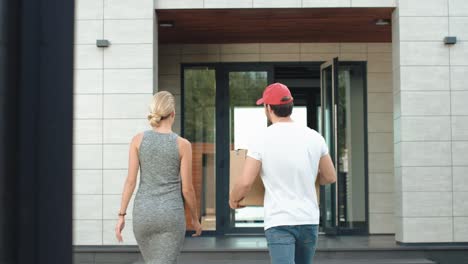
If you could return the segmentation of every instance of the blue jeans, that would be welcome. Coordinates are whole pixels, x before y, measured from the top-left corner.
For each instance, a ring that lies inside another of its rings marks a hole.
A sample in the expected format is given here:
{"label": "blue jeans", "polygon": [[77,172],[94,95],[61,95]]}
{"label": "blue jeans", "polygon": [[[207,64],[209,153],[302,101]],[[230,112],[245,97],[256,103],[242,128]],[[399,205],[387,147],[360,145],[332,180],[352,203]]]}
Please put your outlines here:
{"label": "blue jeans", "polygon": [[299,225],[295,226],[281,226],[269,228],[265,232],[272,264],[313,264],[313,258],[315,253],[318,235],[318,225]]}

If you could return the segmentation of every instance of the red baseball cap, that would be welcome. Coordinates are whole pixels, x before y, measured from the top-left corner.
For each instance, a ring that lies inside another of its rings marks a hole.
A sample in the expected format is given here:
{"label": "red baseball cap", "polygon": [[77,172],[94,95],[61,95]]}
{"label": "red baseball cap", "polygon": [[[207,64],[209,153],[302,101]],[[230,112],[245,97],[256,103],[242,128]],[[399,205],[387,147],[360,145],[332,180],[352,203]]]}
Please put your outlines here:
{"label": "red baseball cap", "polygon": [[257,100],[256,104],[259,105],[263,104],[274,105],[278,105],[287,104],[293,102],[293,98],[287,86],[281,83],[275,83],[266,87],[263,93],[263,97]]}

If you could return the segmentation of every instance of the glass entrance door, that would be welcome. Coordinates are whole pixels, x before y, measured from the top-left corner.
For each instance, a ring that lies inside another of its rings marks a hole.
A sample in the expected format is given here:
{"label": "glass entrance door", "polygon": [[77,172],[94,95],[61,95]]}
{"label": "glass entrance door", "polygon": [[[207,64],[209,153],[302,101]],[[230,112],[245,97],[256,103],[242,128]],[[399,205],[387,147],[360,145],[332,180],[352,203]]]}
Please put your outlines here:
{"label": "glass entrance door", "polygon": [[[228,89],[229,125],[229,142],[230,162],[229,171],[230,185],[232,185],[237,173],[242,171],[243,165],[242,161],[249,144],[249,139],[255,137],[255,134],[267,127],[267,120],[265,115],[263,106],[256,106],[256,100],[262,95],[263,91],[270,81],[271,77],[271,72],[268,67],[226,67],[226,73]],[[229,217],[229,225],[228,232],[243,233],[257,233],[263,230],[264,223],[263,197],[257,195],[257,202],[237,210],[230,210]],[[254,188],[253,192],[257,191]]]}
{"label": "glass entrance door", "polygon": [[[265,128],[267,124],[263,106],[256,106],[255,102],[262,94],[265,87],[276,79],[289,85],[295,99],[293,119],[319,131],[324,137],[329,146],[330,154],[337,170],[338,179],[337,183],[321,187],[320,196],[320,206],[322,231],[328,234],[366,234],[368,230],[367,136],[366,109],[366,64],[362,62],[340,62],[336,59],[321,65],[317,64],[307,66],[313,69],[313,75],[303,69],[310,77],[308,82],[294,79],[299,75],[286,74],[283,66],[283,75],[274,64],[262,63],[249,64],[245,63],[184,66],[184,70],[182,102],[183,106],[182,127],[182,134],[192,141],[194,162],[193,177],[205,234],[221,234],[238,233],[263,234],[263,207],[259,205],[252,205],[240,210],[231,210],[228,203],[230,188],[231,169],[236,167],[231,156],[239,154],[238,150],[247,149],[252,134]],[[295,66],[294,71],[301,71],[300,66]],[[310,89],[319,90],[312,95]],[[317,96],[320,100],[314,101]]]}
{"label": "glass entrance door", "polygon": [[[337,142],[336,124],[337,118],[337,98],[336,87],[338,83],[338,59],[336,58],[332,61],[326,62],[321,65],[321,73],[320,77],[321,89],[321,121],[320,132],[324,137],[328,145],[330,155],[336,168],[337,160],[337,150],[336,152]],[[337,190],[338,180],[336,183],[321,187],[320,203],[322,223],[323,230],[326,234],[335,235],[337,234],[338,213],[337,198]]]}
{"label": "glass entrance door", "polygon": [[[268,71],[264,70],[254,70],[250,71],[246,71],[232,71],[228,72],[229,93],[230,149],[231,156],[230,165],[230,178],[234,177],[234,171],[241,171],[241,168],[233,168],[239,165],[234,163],[235,155],[241,150],[247,150],[250,138],[252,138],[256,132],[265,128],[267,123],[262,106],[256,106],[255,102],[261,95],[268,82]],[[263,227],[263,206],[259,205],[250,205],[241,209],[231,211],[231,227],[238,228],[259,228]]]}
{"label": "glass entrance door", "polygon": [[367,223],[367,192],[367,169],[366,162],[367,158],[366,141],[366,111],[365,64],[357,62],[349,62],[351,63],[340,62],[338,70],[338,80],[335,91],[336,119],[335,123],[336,137],[336,167],[338,180],[337,189],[337,225],[339,229],[339,234],[351,234],[364,233],[368,232]]}
{"label": "glass entrance door", "polygon": [[367,158],[366,139],[365,80],[365,66],[361,63],[340,63],[337,58],[321,65],[321,122],[320,131],[328,145],[330,154],[337,172],[337,183],[321,187],[321,214],[323,231],[328,235],[345,234],[360,234],[368,232],[367,221],[368,210],[367,197]]}

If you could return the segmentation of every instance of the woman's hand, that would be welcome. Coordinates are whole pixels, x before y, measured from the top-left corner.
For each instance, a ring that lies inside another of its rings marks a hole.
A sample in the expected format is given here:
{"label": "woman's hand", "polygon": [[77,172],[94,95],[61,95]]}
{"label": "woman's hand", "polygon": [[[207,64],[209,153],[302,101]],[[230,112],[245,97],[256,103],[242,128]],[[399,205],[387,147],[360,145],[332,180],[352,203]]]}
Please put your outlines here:
{"label": "woman's hand", "polygon": [[197,237],[201,235],[202,231],[202,227],[199,221],[194,219],[193,221],[192,219],[192,225],[194,228],[195,232],[196,233],[191,236],[193,237]]}
{"label": "woman's hand", "polygon": [[123,216],[119,216],[119,219],[116,225],[115,230],[116,237],[119,242],[123,242],[122,231],[124,229],[125,225],[125,218]]}

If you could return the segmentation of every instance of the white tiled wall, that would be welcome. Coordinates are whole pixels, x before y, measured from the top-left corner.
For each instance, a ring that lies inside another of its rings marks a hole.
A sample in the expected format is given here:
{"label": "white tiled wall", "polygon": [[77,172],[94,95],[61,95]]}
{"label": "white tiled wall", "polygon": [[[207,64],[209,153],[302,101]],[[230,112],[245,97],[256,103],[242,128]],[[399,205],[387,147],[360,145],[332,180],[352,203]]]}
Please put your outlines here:
{"label": "white tiled wall", "polygon": [[[468,46],[466,42],[468,31],[467,23],[468,19],[467,1],[459,0],[415,0],[411,1],[399,1],[399,7],[394,16],[393,26],[394,66],[395,79],[394,83],[395,99],[395,166],[397,187],[396,195],[401,201],[397,206],[397,240],[403,242],[468,242],[468,221],[464,221],[468,213],[467,200],[468,186],[466,154],[468,147],[467,133],[468,109],[465,104],[468,97],[466,81],[468,58]],[[459,42],[452,46],[443,45],[444,36],[457,36]]]}
{"label": "white tiled wall", "polygon": [[102,87],[103,75],[102,70],[98,69],[75,69],[74,72],[74,90],[75,94],[98,94],[102,93]]}
{"label": "white tiled wall", "polygon": [[453,229],[458,231],[454,234],[453,242],[466,242],[468,235],[468,225],[466,224],[468,221],[468,217],[454,217],[453,220]]}
{"label": "white tiled wall", "polygon": [[[92,44],[75,44],[74,64],[74,69],[101,69],[103,65],[103,58],[102,60],[103,51]],[[79,43],[78,37],[74,40]]]}
{"label": "white tiled wall", "polygon": [[74,195],[93,194],[97,195],[102,194],[103,184],[103,170],[96,170],[88,169],[86,170],[82,169],[78,169],[73,171],[74,179],[74,189],[73,191]]}
{"label": "white tiled wall", "polygon": [[447,17],[401,17],[400,22],[400,36],[401,40],[408,41],[439,41],[441,38],[441,36],[446,36],[448,33],[448,21]]}
{"label": "white tiled wall", "polygon": [[105,69],[103,73],[104,77],[103,89],[105,94],[131,94],[138,93],[145,94],[153,89],[151,82],[153,78],[153,73],[152,69]]}
{"label": "white tiled wall", "polygon": [[[117,0],[76,0],[75,59],[75,76],[74,143],[74,245],[85,245],[118,244],[113,233],[120,204],[119,200],[127,173],[128,145],[134,135],[138,132],[149,128],[146,117],[153,90],[153,0],[147,0],[132,2]],[[125,243],[135,244],[132,229],[130,204],[129,216],[124,233]],[[108,39],[112,45],[106,48],[96,47],[96,39]]]}
{"label": "white tiled wall", "polygon": [[449,0],[412,0],[410,1],[399,1],[398,5],[400,13],[400,16],[407,17],[411,16],[428,17],[447,16],[448,12],[448,8],[447,1]]}
{"label": "white tiled wall", "polygon": [[436,42],[411,42],[400,42],[400,62],[402,66],[443,66],[441,65],[449,66],[449,51],[443,43],[442,41]]}
{"label": "white tiled wall", "polygon": [[[403,192],[450,192],[452,189],[451,175],[451,171],[446,169],[443,167],[402,167],[402,173],[406,177],[402,179],[403,183]],[[420,184],[424,181],[424,185]]]}
{"label": "white tiled wall", "polygon": [[425,217],[408,217],[402,218],[403,224],[402,223],[403,229],[412,230],[403,233],[404,241],[408,243],[414,242],[418,242],[422,241],[430,243],[431,242],[453,242],[453,233],[454,222],[452,217],[435,217],[433,216],[429,217]]}
{"label": "white tiled wall", "polygon": [[349,60],[354,61],[368,61],[368,125],[369,151],[370,233],[394,233],[394,194],[393,145],[393,111],[392,80],[392,47],[391,43],[255,43],[249,44],[195,45],[160,45],[160,54],[169,54],[159,56],[159,90],[169,90],[180,99],[180,64],[188,62],[248,62],[271,61],[325,61],[337,56],[343,61]]}
{"label": "white tiled wall", "polygon": [[74,123],[74,131],[73,129],[74,137],[74,144],[98,144],[102,143],[102,120],[96,119],[77,119]]}
{"label": "white tiled wall", "polygon": [[145,19],[153,19],[154,6],[154,2],[149,0],[133,1],[130,3],[126,0],[103,0],[105,7],[104,15],[104,19],[123,19],[121,20],[128,19],[132,20]]}
{"label": "white tiled wall", "polygon": [[93,220],[77,220],[73,219],[73,245],[102,245],[103,239],[103,219]]}
{"label": "white tiled wall", "polygon": [[400,69],[400,74],[401,82],[405,83],[405,90],[409,91],[414,90],[420,90],[420,87],[425,87],[426,91],[430,90],[437,91],[446,91],[450,90],[450,72],[448,67],[442,66],[402,66]]}
{"label": "white tiled wall", "polygon": [[104,21],[104,25],[108,38],[113,40],[114,43],[129,44],[141,44],[145,43],[152,44],[153,42],[153,24],[147,22],[152,22],[152,16],[148,19],[138,19],[106,20]]}

